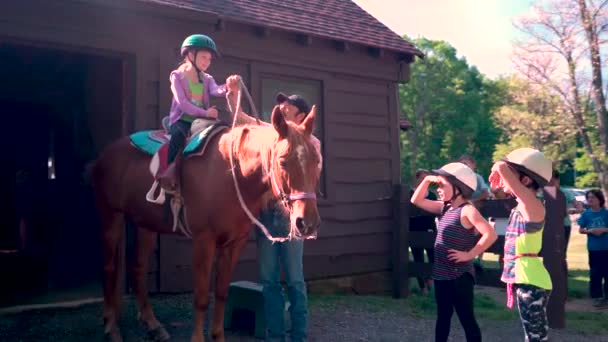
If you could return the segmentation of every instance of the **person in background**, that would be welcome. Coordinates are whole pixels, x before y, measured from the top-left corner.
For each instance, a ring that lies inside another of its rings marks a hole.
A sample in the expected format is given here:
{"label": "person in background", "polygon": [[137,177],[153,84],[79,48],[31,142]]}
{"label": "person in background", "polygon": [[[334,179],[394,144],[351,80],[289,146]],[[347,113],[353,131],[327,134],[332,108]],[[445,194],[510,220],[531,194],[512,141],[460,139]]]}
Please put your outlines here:
{"label": "person in background", "polygon": [[[413,210],[413,212],[410,216],[409,220],[410,232],[429,232],[436,233],[436,226],[435,221],[436,215],[419,210]],[[424,256],[425,250],[428,260],[431,265],[434,261],[434,251],[433,247],[427,248],[411,247],[412,254],[414,262],[424,263],[425,259]],[[432,284],[432,280],[430,277],[426,279],[418,275],[417,280],[421,293],[426,294],[430,291]],[[418,170],[415,175],[415,179],[416,181],[414,189],[411,190],[411,195],[413,195],[415,187],[430,173],[424,170]],[[437,200],[437,196],[433,192],[429,190],[427,194],[426,198],[430,200]]]}
{"label": "person in background", "polygon": [[566,211],[563,213],[564,217],[564,231],[565,245],[564,254],[567,255],[567,251],[571,234],[571,225],[570,214],[581,213],[576,207],[576,200],[574,196],[570,192],[566,191],[562,191],[560,187],[560,174],[558,170],[554,170],[553,172],[551,181],[549,183],[550,186],[554,186],[565,195],[565,205]]}
{"label": "person in background", "polygon": [[489,187],[482,176],[476,172],[476,164],[475,160],[472,156],[466,155],[462,155],[458,161],[468,166],[474,173],[477,179],[477,186],[471,197],[471,200],[473,203],[479,201],[487,199],[491,197],[491,193],[490,192]]}
{"label": "person in background", "polygon": [[604,307],[608,306],[608,211],[605,206],[605,197],[601,190],[590,190],[586,192],[586,197],[589,207],[581,215],[578,220],[579,227],[579,233],[587,235],[587,246],[589,258],[589,275],[590,279],[589,284],[590,295],[595,307]]}

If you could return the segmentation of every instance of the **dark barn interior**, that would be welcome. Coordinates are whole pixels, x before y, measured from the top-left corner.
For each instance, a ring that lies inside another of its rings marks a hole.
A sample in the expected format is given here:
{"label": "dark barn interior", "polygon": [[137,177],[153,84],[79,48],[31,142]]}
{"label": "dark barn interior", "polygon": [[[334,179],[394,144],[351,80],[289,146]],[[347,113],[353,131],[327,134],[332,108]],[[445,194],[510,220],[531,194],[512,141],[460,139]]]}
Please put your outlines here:
{"label": "dark barn interior", "polygon": [[[74,51],[3,43],[0,47],[0,104],[5,130],[0,136],[2,152],[0,215],[4,218],[0,227],[0,266],[4,271],[0,301],[1,306],[27,302],[38,294],[56,296],[67,290],[100,291],[101,263],[101,246],[99,242],[99,232],[91,189],[87,180],[86,165],[95,159],[100,148],[121,130],[122,82],[123,62],[118,58],[101,57]],[[103,123],[104,130],[91,129]]]}

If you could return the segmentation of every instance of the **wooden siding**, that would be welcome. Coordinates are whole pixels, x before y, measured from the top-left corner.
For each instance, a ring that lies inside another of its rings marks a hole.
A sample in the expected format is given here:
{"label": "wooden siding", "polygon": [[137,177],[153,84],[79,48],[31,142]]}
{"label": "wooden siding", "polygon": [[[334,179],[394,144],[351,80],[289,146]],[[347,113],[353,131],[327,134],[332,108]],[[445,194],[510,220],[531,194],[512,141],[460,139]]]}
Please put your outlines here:
{"label": "wooden siding", "polygon": [[[127,73],[133,76],[133,86],[128,92],[130,104],[126,130],[132,131],[159,127],[161,118],[168,113],[171,99],[168,77],[179,61],[177,52],[184,37],[194,32],[210,33],[218,44],[223,57],[214,61],[209,71],[220,84],[230,73],[238,73],[243,77],[259,107],[261,100],[261,76],[266,73],[320,80],[323,86],[322,115],[326,196],[318,201],[323,222],[318,240],[306,242],[304,264],[307,279],[312,279],[386,270],[391,267],[391,242],[393,221],[392,186],[399,183],[398,110],[396,84],[408,72],[407,65],[400,65],[393,53],[388,52],[380,57],[372,57],[364,47],[355,46],[346,53],[336,50],[333,42],[313,38],[309,47],[297,43],[293,34],[271,30],[269,36],[264,38],[257,36],[252,26],[227,22],[223,31],[214,31],[216,19],[203,14],[133,2],[28,0],[0,2],[0,38],[27,44],[42,44],[56,48],[118,56],[127,60]],[[186,291],[191,289],[191,241],[175,236],[160,236],[150,281],[159,291]],[[254,231],[242,255],[233,279],[256,279],[257,271]],[[40,13],[45,13],[54,20],[40,21]]]}

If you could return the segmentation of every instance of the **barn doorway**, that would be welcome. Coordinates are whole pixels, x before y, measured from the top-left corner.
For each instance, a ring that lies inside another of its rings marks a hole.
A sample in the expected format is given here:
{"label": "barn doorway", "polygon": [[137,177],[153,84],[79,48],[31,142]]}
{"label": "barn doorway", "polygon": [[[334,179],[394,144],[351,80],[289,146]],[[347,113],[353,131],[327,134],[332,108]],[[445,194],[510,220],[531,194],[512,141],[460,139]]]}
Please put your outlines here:
{"label": "barn doorway", "polygon": [[91,296],[101,296],[102,256],[100,234],[90,185],[86,172],[87,164],[95,159],[102,148],[124,132],[126,61],[119,57],[105,57],[81,52],[9,43],[1,43],[0,51],[0,100],[2,132],[0,136],[0,156],[3,160],[0,175],[0,253],[0,269],[5,270],[0,285],[0,306],[6,306],[68,300]]}

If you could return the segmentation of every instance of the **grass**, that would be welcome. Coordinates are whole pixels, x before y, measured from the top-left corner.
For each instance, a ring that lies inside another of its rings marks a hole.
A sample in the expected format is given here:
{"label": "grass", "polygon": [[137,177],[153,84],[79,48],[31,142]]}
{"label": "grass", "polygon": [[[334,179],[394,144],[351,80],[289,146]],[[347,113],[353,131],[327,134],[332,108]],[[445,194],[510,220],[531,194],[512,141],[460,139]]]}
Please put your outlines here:
{"label": "grass", "polygon": [[[410,296],[406,299],[394,299],[388,296],[365,295],[357,296],[344,294],[330,295],[311,295],[309,302],[312,307],[322,310],[335,310],[340,307],[348,307],[369,312],[390,312],[396,314],[406,314],[420,318],[434,318],[436,314],[436,306],[433,294],[422,294],[414,289]],[[477,316],[492,320],[501,321],[513,319],[517,317],[517,313],[513,311],[503,310],[504,304],[498,303],[490,297],[483,294],[475,295],[475,301],[474,303]]]}
{"label": "grass", "polygon": [[568,278],[568,297],[576,299],[584,299],[589,297],[589,275],[588,270],[570,270]]}
{"label": "grass", "polygon": [[[421,294],[418,290],[418,286],[414,285],[410,296],[406,299],[394,299],[388,296],[322,295],[311,295],[309,299],[311,307],[322,310],[333,310],[344,307],[373,312],[388,312],[400,315],[406,314],[415,317],[421,318],[434,319],[436,314],[436,307],[433,294]],[[568,282],[568,299],[588,300],[588,259],[586,245],[586,237],[578,233],[578,228],[574,226],[567,254],[569,271]],[[608,311],[590,311],[588,312],[566,312],[566,319],[567,330],[583,334],[604,335],[608,334]],[[499,321],[506,321],[517,320],[519,316],[517,309],[507,310],[504,302],[498,302],[493,298],[485,294],[476,294],[474,303],[476,316],[482,320]],[[483,267],[498,268],[498,260],[495,254],[484,254]],[[410,279],[412,284],[416,283],[414,278]]]}

